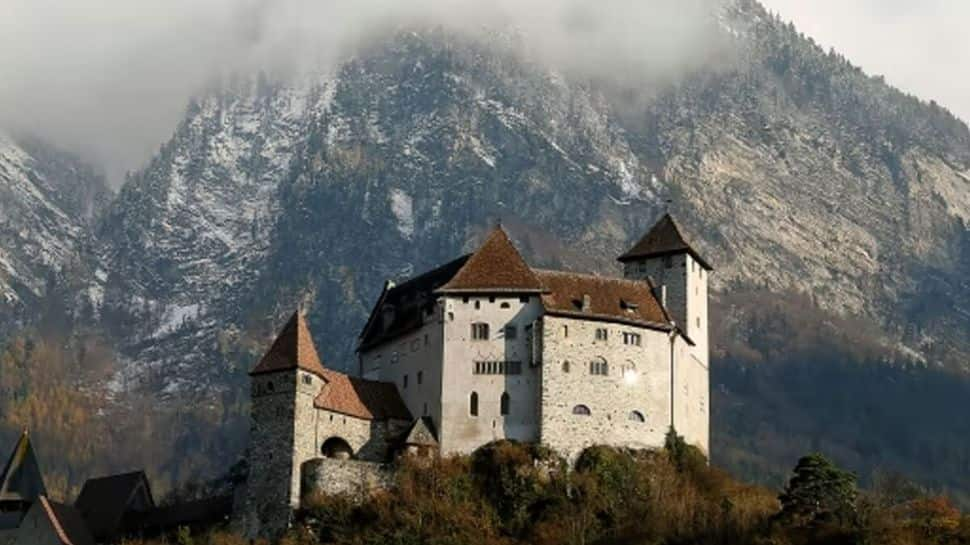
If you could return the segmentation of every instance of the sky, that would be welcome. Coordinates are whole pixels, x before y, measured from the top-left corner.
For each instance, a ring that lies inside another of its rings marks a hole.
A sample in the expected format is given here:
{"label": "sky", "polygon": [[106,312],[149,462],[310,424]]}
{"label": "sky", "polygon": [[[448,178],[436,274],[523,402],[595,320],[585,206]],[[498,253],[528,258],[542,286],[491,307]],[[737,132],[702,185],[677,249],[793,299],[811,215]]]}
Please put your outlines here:
{"label": "sky", "polygon": [[[704,0],[370,0],[0,0],[0,129],[28,130],[105,168],[113,186],[120,185],[125,171],[139,169],[171,134],[183,114],[189,98],[203,90],[215,74],[261,69],[273,73],[293,72],[308,62],[321,67],[332,63],[386,25],[414,20],[467,30],[480,30],[482,25],[512,23],[521,30],[531,52],[567,69],[591,71],[591,75],[631,72],[665,76],[706,61],[717,51],[701,22]],[[765,4],[827,47],[833,46],[868,72],[885,75],[888,82],[925,99],[933,98],[965,119],[970,119],[970,48],[961,23],[970,20],[970,0],[765,0]]]}
{"label": "sky", "polygon": [[826,49],[833,47],[869,74],[885,76],[888,83],[925,100],[935,100],[965,121],[970,122],[970,0],[761,0],[766,8],[793,22],[800,31],[813,38]]}

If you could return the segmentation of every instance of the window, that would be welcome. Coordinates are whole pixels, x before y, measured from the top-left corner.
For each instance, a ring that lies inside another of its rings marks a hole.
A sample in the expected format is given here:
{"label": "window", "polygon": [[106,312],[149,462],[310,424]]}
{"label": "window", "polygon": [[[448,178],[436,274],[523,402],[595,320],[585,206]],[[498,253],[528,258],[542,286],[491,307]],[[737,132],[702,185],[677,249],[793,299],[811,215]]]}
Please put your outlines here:
{"label": "window", "polygon": [[697,317],[696,320],[696,324],[699,329],[701,326],[701,321],[700,317]]}
{"label": "window", "polygon": [[312,380],[311,376],[307,375],[303,375],[302,377],[303,383],[307,385],[311,385],[312,384]]}
{"label": "window", "polygon": [[595,375],[601,375],[603,376],[608,375],[608,365],[606,361],[601,358],[590,362],[590,374]]}
{"label": "window", "polygon": [[517,334],[518,330],[515,325],[509,325],[505,327],[505,339],[513,340],[517,338]]}
{"label": "window", "polygon": [[469,412],[470,416],[477,417],[479,413],[478,404],[478,396],[477,392],[472,392],[469,399]]}
{"label": "window", "polygon": [[562,331],[563,329],[563,337],[566,338],[570,335],[569,334],[568,325],[563,325]]}
{"label": "window", "polygon": [[454,313],[452,312],[448,312],[447,317],[448,315],[448,321],[453,321],[454,319]]}
{"label": "window", "polygon": [[530,299],[529,296],[521,296],[519,300],[520,300],[521,303],[528,303]]}
{"label": "window", "polygon": [[468,296],[464,296],[462,299],[463,303],[466,304],[469,302],[469,298]]}
{"label": "window", "polygon": [[623,332],[623,343],[629,345],[641,346],[641,336],[639,333]]}
{"label": "window", "polygon": [[628,420],[638,422],[642,423],[645,422],[645,417],[640,411],[634,410],[629,413]]}
{"label": "window", "polygon": [[665,256],[663,259],[663,263],[665,268],[672,268],[672,257],[670,256]]}
{"label": "window", "polygon": [[570,372],[570,363],[567,359],[562,362],[562,370],[565,374]]}
{"label": "window", "polygon": [[507,392],[503,392],[503,393],[500,399],[500,411],[501,415],[508,415],[510,412],[510,397]]}
{"label": "window", "polygon": [[268,381],[270,382],[267,382],[266,388],[268,392],[273,392],[275,387],[274,388],[274,384],[272,381]]}
{"label": "window", "polygon": [[489,337],[489,325],[485,323],[479,323],[473,323],[471,326],[471,335],[473,340],[487,340]]}
{"label": "window", "polygon": [[598,341],[606,341],[608,338],[608,330],[605,328],[597,328],[595,332],[595,339]]}
{"label": "window", "polygon": [[408,376],[409,375],[405,374],[402,379],[403,387],[404,388],[406,389],[408,386]]}
{"label": "window", "polygon": [[510,307],[510,303],[508,302],[503,302],[500,304],[500,308],[505,309],[509,309]]}
{"label": "window", "polygon": [[495,299],[496,300],[494,296],[490,296],[489,299],[489,303],[495,303]]}
{"label": "window", "polygon": [[521,374],[522,366],[522,361],[478,361],[474,362],[474,375],[517,375]]}
{"label": "window", "polygon": [[419,371],[417,374],[417,384],[420,385],[423,383],[423,371]]}
{"label": "window", "polygon": [[581,404],[573,407],[572,414],[576,415],[585,416],[591,416],[591,410],[586,406]]}
{"label": "window", "polygon": [[474,304],[475,309],[479,309],[481,308],[480,301],[476,300]]}

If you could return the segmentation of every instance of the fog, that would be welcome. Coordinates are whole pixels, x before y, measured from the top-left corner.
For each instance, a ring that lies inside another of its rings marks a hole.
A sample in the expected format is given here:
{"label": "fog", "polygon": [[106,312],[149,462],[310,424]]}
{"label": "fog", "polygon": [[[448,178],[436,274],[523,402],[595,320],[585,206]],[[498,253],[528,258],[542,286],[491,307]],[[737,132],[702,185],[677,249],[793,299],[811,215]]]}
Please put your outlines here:
{"label": "fog", "polygon": [[704,0],[463,0],[171,0],[161,3],[133,0],[6,0],[0,3],[0,128],[27,131],[82,156],[105,169],[113,186],[120,184],[125,171],[139,168],[173,131],[191,97],[202,92],[213,79],[235,72],[250,73],[259,70],[279,75],[308,70],[326,70],[374,38],[405,25],[432,24],[456,32],[480,32],[483,28],[516,29],[527,52],[565,71],[587,71],[594,76],[610,71],[665,77],[701,62],[714,50],[705,27],[710,18]]}

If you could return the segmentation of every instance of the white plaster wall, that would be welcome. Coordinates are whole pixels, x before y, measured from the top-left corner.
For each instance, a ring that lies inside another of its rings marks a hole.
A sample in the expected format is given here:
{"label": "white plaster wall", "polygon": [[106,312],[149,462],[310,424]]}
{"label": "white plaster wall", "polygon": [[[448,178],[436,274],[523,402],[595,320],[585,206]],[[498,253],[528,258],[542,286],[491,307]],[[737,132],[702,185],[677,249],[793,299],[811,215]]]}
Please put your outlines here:
{"label": "white plaster wall", "polygon": [[[530,343],[526,328],[539,318],[543,311],[538,295],[527,296],[525,303],[517,296],[456,296],[444,297],[444,350],[441,395],[442,420],[439,426],[439,440],[442,453],[468,453],[488,442],[504,438],[535,442],[538,438],[538,395],[539,367],[530,365]],[[475,361],[521,361],[521,375],[474,375]],[[479,322],[489,323],[491,337],[487,340],[472,340],[471,325]],[[475,418],[469,414],[469,399],[472,392],[477,392],[479,399],[479,414]],[[500,415],[500,400],[504,391],[510,395],[510,415]],[[518,333],[514,341],[505,337],[504,328],[509,324],[517,326]],[[501,308],[504,302],[509,308]]]}
{"label": "white plaster wall", "polygon": [[[544,342],[541,395],[541,442],[573,459],[585,447],[597,444],[642,448],[662,446],[670,421],[670,340],[666,332],[612,323],[547,316],[543,318]],[[610,373],[606,376],[590,374],[590,362],[598,358],[606,359]],[[623,344],[623,331],[639,333],[642,339],[641,346]],[[591,416],[573,415],[573,408],[580,403],[590,408]],[[595,339],[595,329],[606,327],[609,333],[606,342]],[[639,410],[647,420],[642,423],[629,420],[630,411]],[[630,374],[623,374],[623,367],[632,365],[634,369]],[[564,371],[563,361],[569,361],[569,372]],[[568,336],[564,327],[568,325]]]}
{"label": "white plaster wall", "polygon": [[709,454],[709,415],[710,407],[709,374],[707,365],[694,356],[694,351],[681,337],[677,337],[675,347],[676,359],[674,369],[674,424],[677,431],[689,443],[699,447],[705,454]]}
{"label": "white plaster wall", "polygon": [[[399,338],[369,349],[360,355],[364,378],[394,383],[413,417],[430,416],[436,427],[441,420],[441,377],[443,346],[443,317],[438,304],[435,315],[426,315],[424,325],[419,329]],[[408,385],[404,387],[404,375],[408,376]],[[423,379],[418,385],[418,373]]]}

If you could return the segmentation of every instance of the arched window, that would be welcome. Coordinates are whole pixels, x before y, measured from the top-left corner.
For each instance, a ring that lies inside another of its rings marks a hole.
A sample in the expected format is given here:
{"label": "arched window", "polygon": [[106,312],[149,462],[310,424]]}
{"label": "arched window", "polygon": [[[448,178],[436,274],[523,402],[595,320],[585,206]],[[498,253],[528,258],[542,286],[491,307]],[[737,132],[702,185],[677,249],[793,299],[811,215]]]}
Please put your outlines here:
{"label": "arched window", "polygon": [[500,399],[500,413],[503,415],[508,415],[510,411],[510,397],[507,392],[503,392],[503,393]]}
{"label": "arched window", "polygon": [[645,416],[639,411],[635,410],[630,412],[628,418],[629,420],[642,423],[645,422]]}
{"label": "arched window", "polygon": [[352,449],[347,441],[339,437],[331,437],[324,442],[321,447],[321,454],[325,457],[329,458],[350,459],[353,455]]}
{"label": "arched window", "polygon": [[608,375],[608,365],[605,359],[601,358],[597,358],[590,362],[590,374],[595,375]]}
{"label": "arched window", "polygon": [[470,416],[477,417],[479,413],[479,401],[477,392],[472,392],[469,399],[469,412]]}
{"label": "arched window", "polygon": [[573,407],[572,412],[574,415],[589,416],[592,414],[588,406],[580,404]]}

